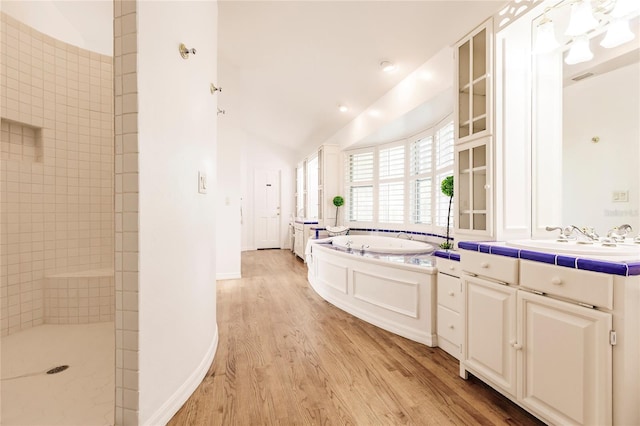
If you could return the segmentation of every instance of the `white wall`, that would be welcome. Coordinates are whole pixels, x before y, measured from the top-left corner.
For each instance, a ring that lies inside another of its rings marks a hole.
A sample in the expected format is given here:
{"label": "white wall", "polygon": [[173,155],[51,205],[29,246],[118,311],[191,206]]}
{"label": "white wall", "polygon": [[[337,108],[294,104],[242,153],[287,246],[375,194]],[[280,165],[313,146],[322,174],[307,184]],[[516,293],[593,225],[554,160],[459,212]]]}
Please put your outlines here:
{"label": "white wall", "polygon": [[[585,79],[564,89],[563,108],[563,164],[562,168],[563,198],[562,208],[563,225],[592,226],[602,235],[615,226],[627,223],[631,225],[636,233],[640,230],[640,190],[638,186],[640,138],[640,63],[635,63],[604,74]],[[612,202],[612,191],[629,191],[630,202]],[[590,141],[595,135],[601,139],[597,144]]]}
{"label": "white wall", "polygon": [[220,116],[218,124],[217,190],[216,233],[217,252],[216,261],[216,273],[217,279],[232,279],[239,278],[241,274],[241,202],[242,194],[241,179],[242,171],[240,167],[242,148],[238,141],[238,137],[235,133],[226,116]]}
{"label": "white wall", "polygon": [[113,56],[113,0],[65,1],[42,0],[34,1],[18,0],[1,0],[0,5],[1,10],[14,18],[27,24],[43,33],[75,46],[103,54]]}
{"label": "white wall", "polygon": [[[138,1],[139,204],[139,331],[139,392],[139,424],[165,424],[200,382],[211,362],[217,343],[215,269],[216,157],[216,119],[217,98],[209,92],[209,82],[216,82],[217,42],[217,3],[213,1]],[[199,170],[206,172],[209,180],[209,193],[204,195],[197,192]],[[178,49],[180,42],[197,49],[197,54],[184,61],[179,54]]]}

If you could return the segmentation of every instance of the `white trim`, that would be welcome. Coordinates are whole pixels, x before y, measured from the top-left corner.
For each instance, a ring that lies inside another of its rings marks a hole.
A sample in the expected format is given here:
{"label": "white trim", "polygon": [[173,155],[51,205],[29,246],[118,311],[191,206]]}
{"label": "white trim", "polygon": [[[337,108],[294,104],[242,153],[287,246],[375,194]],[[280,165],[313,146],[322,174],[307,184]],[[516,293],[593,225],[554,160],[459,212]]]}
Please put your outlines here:
{"label": "white trim", "polygon": [[161,407],[143,424],[151,426],[163,424],[167,424],[176,413],[183,405],[201,383],[213,361],[217,349],[219,337],[217,323],[214,337],[201,362],[187,379]]}
{"label": "white trim", "polygon": [[236,279],[240,279],[241,277],[241,273],[239,272],[230,272],[226,273],[217,273],[216,276],[216,280],[223,280]]}

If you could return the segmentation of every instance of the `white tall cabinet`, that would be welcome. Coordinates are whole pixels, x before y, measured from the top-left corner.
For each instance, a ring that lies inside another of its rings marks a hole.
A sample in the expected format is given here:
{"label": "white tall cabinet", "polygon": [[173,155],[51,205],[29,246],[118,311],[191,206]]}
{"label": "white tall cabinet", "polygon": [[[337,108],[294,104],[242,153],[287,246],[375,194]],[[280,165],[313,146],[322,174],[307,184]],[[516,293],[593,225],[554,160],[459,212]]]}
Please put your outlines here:
{"label": "white tall cabinet", "polygon": [[454,109],[454,119],[456,131],[454,193],[455,201],[454,232],[457,241],[485,239],[492,236],[493,227],[492,200],[492,161],[493,139],[492,134],[493,122],[493,22],[490,18],[455,45],[454,52],[456,68],[455,91],[457,98]]}

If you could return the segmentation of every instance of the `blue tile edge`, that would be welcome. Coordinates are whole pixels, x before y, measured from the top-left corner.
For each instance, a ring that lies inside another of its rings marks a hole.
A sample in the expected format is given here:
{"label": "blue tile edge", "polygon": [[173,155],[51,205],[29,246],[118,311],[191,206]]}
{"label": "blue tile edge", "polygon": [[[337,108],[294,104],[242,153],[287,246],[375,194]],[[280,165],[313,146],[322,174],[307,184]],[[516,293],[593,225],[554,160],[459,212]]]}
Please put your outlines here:
{"label": "blue tile edge", "polygon": [[[386,229],[368,228],[349,228],[350,231],[369,232],[392,233],[398,233],[402,232],[408,235],[417,235],[435,237],[446,239],[446,236],[433,233],[423,232],[417,231],[395,230]],[[319,232],[327,229],[323,226],[318,226],[316,227],[311,227],[311,229],[315,231],[315,236],[317,240],[319,237]],[[304,222],[306,224],[318,224],[318,222]],[[450,236],[449,239],[452,243],[454,240],[454,238]],[[304,223],[298,221],[295,223]]]}
{"label": "blue tile edge", "polygon": [[[622,276],[633,276],[640,275],[640,261],[626,261],[617,262],[575,257],[550,253],[527,250],[520,250],[488,243],[468,241],[462,241],[458,243],[458,248],[466,250],[528,260],[576,269]],[[439,257],[446,257],[446,251],[436,251],[435,255]],[[439,256],[439,252],[445,253]]]}
{"label": "blue tile edge", "polygon": [[460,260],[460,254],[456,252],[454,252],[447,250],[437,250],[434,252],[434,256],[459,262]]}

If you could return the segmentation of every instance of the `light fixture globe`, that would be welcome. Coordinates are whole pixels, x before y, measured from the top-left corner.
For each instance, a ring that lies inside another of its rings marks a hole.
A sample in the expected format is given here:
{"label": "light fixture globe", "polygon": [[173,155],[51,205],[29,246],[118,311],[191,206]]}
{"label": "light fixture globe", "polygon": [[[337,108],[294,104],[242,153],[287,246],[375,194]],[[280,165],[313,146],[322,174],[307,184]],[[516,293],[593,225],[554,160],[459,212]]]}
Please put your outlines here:
{"label": "light fixture globe", "polygon": [[629,29],[629,20],[615,20],[610,24],[606,34],[600,45],[606,48],[613,48],[619,46],[632,40],[635,38],[635,34]]}
{"label": "light fixture globe", "polygon": [[569,24],[565,32],[565,35],[572,37],[583,35],[589,31],[597,27],[599,23],[594,17],[590,2],[589,0],[579,0],[571,5],[571,11]]}
{"label": "light fixture globe", "polygon": [[569,65],[573,65],[579,63],[588,61],[593,58],[593,54],[590,49],[589,42],[589,38],[582,36],[584,37],[578,37],[574,39],[570,49],[565,59],[565,63]]}
{"label": "light fixture globe", "polygon": [[545,18],[536,28],[536,37],[534,49],[534,54],[544,54],[549,53],[559,47],[559,44],[556,39],[555,34],[555,30],[554,25],[552,20]]}
{"label": "light fixture globe", "polygon": [[344,113],[345,112],[346,112],[350,109],[347,106],[343,105],[339,105],[338,108],[339,111]]}

